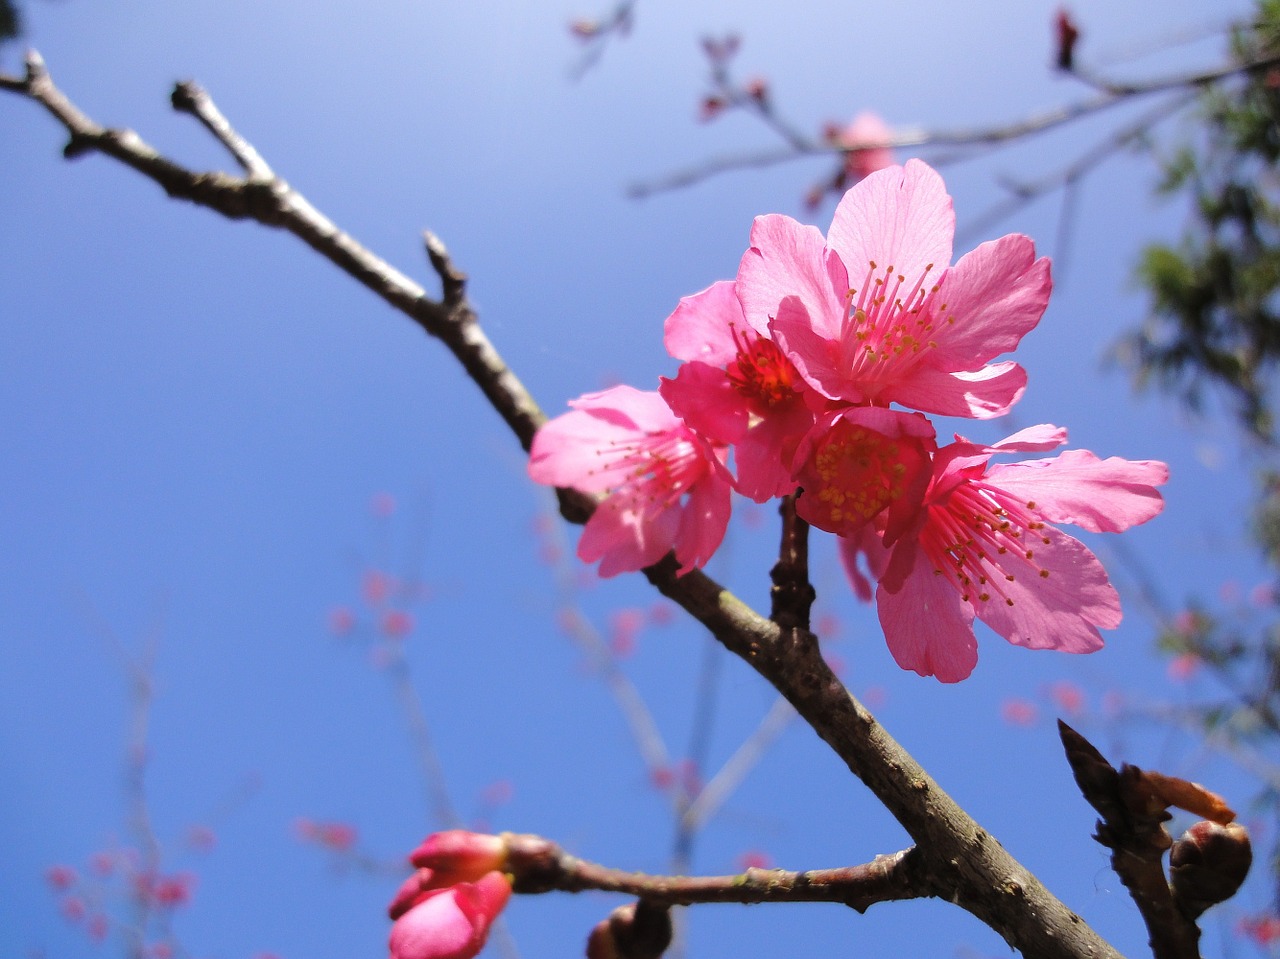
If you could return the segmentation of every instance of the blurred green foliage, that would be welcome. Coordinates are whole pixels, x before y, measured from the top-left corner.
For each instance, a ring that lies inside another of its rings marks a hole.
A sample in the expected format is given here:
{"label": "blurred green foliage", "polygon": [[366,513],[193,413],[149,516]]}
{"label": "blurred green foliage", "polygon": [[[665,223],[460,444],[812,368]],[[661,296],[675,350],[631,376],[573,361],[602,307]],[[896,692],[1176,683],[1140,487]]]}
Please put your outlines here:
{"label": "blurred green foliage", "polygon": [[[1201,96],[1195,139],[1162,160],[1162,193],[1189,196],[1192,211],[1185,233],[1176,244],[1152,243],[1142,254],[1136,274],[1150,297],[1149,315],[1143,327],[1125,340],[1120,351],[1140,385],[1152,382],[1181,396],[1194,410],[1202,407],[1206,386],[1224,387],[1243,425],[1255,436],[1270,443],[1275,441],[1272,381],[1280,354],[1280,319],[1277,297],[1280,281],[1280,184],[1276,163],[1280,158],[1280,65],[1272,63],[1244,72],[1236,81],[1208,86]],[[1232,33],[1231,55],[1238,65],[1263,64],[1280,54],[1280,0],[1260,0],[1253,22],[1238,26]]]}

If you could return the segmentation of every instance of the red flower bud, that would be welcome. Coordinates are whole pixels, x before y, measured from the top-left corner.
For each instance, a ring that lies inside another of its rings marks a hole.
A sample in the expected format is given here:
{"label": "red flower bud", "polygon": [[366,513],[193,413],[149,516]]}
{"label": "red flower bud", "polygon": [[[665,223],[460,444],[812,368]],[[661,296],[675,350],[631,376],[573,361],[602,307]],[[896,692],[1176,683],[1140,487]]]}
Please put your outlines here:
{"label": "red flower bud", "polygon": [[409,857],[414,866],[430,870],[433,875],[430,888],[439,888],[461,882],[475,881],[489,872],[505,870],[507,860],[507,843],[502,837],[476,833],[464,830],[450,830],[430,835]]}

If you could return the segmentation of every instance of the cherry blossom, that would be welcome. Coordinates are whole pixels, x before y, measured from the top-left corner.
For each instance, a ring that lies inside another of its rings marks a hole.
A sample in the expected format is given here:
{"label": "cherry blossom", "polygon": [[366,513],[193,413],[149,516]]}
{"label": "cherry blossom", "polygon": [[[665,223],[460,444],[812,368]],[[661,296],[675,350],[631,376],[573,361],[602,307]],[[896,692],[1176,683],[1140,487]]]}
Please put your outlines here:
{"label": "cherry blossom", "polygon": [[1049,524],[1070,523],[1092,532],[1117,532],[1155,517],[1164,504],[1155,487],[1167,481],[1167,466],[1151,461],[1101,460],[1086,450],[1067,451],[1051,459],[990,466],[988,462],[996,453],[1051,450],[1067,441],[1064,429],[1037,425],[988,447],[959,438],[934,456],[932,478],[914,529],[901,535],[888,551],[868,535],[843,542],[842,554],[857,586],[857,556],[865,554],[880,580],[876,595],[879,617],[891,652],[900,666],[948,683],[967,678],[976,664],[975,615],[1012,644],[1084,654],[1103,645],[1099,629],[1117,627],[1121,618],[1119,599],[1098,559],[1083,544]]}
{"label": "cherry blossom", "polygon": [[767,327],[748,325],[731,281],[722,281],[683,300],[665,323],[665,343],[672,356],[684,361],[675,379],[662,378],[659,393],[692,430],[718,443],[734,445],[735,489],[759,503],[795,490],[790,464],[798,443],[815,421],[810,402],[824,403],[801,378],[792,363],[769,337]]}
{"label": "cherry blossom", "polygon": [[797,454],[797,476],[804,491],[796,502],[797,513],[812,525],[836,534],[851,535],[884,514],[883,537],[889,545],[917,517],[930,477],[930,454],[934,448],[934,427],[920,414],[870,407],[854,407],[830,413],[822,418],[802,443]]}
{"label": "cherry blossom", "polygon": [[704,565],[722,541],[730,513],[730,486],[717,450],[688,427],[657,393],[619,386],[571,401],[572,410],[546,423],[534,437],[528,472],[535,482],[607,495],[587,522],[578,547],[578,556],[586,562],[600,561],[599,574],[605,577],[650,566],[673,549],[683,572]]}
{"label": "cherry blossom", "polygon": [[758,216],[751,231],[751,247],[740,262],[735,288],[750,327],[765,328],[808,384],[830,399],[854,405],[895,403],[927,413],[982,418],[1003,415],[1023,393],[1026,374],[1014,361],[988,362],[1014,349],[1046,309],[1051,284],[1048,259],[1036,259],[1032,240],[1017,233],[983,244],[950,267],[955,213],[940,176],[925,163],[913,160],[870,174],[846,193],[836,209],[828,235],[783,215]]}

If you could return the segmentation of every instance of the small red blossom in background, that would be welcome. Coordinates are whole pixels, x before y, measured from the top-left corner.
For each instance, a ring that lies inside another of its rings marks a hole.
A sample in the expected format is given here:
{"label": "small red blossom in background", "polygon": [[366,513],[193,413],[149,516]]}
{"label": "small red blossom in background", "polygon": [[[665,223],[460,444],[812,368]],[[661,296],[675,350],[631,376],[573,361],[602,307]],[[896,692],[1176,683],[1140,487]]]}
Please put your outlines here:
{"label": "small red blossom in background", "polygon": [[759,869],[770,869],[773,864],[772,858],[765,852],[753,849],[740,854],[737,858],[736,862],[739,868],[743,871],[754,868]]}
{"label": "small red blossom in background", "polygon": [[413,632],[414,622],[412,615],[404,610],[393,609],[385,611],[380,621],[379,627],[382,634],[392,639],[403,639]]}
{"label": "small red blossom in background", "polygon": [[1200,669],[1202,662],[1198,656],[1192,653],[1183,653],[1172,658],[1169,662],[1167,668],[1167,675],[1171,681],[1182,683],[1190,680]]}
{"label": "small red blossom in background", "polygon": [[1025,699],[1006,699],[1001,706],[1001,716],[1004,722],[1016,726],[1029,726],[1035,724],[1038,719],[1038,710],[1035,704]]}
{"label": "small red blossom in background", "polygon": [[1237,924],[1237,929],[1241,936],[1263,947],[1268,947],[1275,943],[1280,941],[1280,917],[1271,912],[1264,912],[1255,915],[1241,917]]}
{"label": "small red blossom in background", "polygon": [[358,831],[353,825],[338,821],[319,821],[306,818],[300,818],[295,821],[295,830],[300,839],[306,842],[310,842],[337,852],[348,852],[355,846],[358,838]]}
{"label": "small red blossom in background", "polygon": [[706,36],[702,38],[701,43],[704,51],[710,63],[714,66],[725,66],[736,55],[741,45],[741,39],[739,35],[731,33],[719,38]]}
{"label": "small red blossom in background", "polygon": [[828,138],[845,149],[844,166],[847,182],[851,185],[880,170],[892,166],[894,162],[893,151],[887,144],[891,139],[893,132],[878,115],[870,111],[863,111],[856,116],[848,126]]}
{"label": "small red blossom in background", "polygon": [[569,26],[570,33],[577,38],[581,40],[588,40],[594,38],[600,31],[601,27],[597,21],[583,18],[579,18],[572,21]]}
{"label": "small red blossom in background", "polygon": [[78,874],[74,868],[66,865],[55,865],[48,868],[45,873],[46,880],[55,891],[65,891],[75,885],[78,880]]}
{"label": "small red blossom in background", "polygon": [[1067,681],[1059,681],[1050,685],[1048,690],[1051,701],[1067,716],[1077,716],[1083,711],[1085,704],[1085,694],[1082,688],[1074,683]]}

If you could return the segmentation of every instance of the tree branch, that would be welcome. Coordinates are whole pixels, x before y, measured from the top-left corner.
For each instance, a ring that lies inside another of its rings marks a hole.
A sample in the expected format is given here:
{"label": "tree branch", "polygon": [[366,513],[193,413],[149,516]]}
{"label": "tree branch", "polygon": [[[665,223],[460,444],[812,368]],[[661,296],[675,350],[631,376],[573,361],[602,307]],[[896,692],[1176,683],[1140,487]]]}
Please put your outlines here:
{"label": "tree branch", "polygon": [[741,874],[726,876],[658,876],[609,868],[573,857],[555,844],[535,835],[504,835],[509,847],[507,869],[514,875],[513,888],[516,893],[537,894],[554,891],[575,892],[590,890],[622,893],[649,901],[671,905],[689,905],[700,903],[835,902],[864,913],[874,903],[919,898],[932,895],[924,859],[915,848],[877,857],[870,863],[849,867],[796,872],[777,869],[750,868]]}

